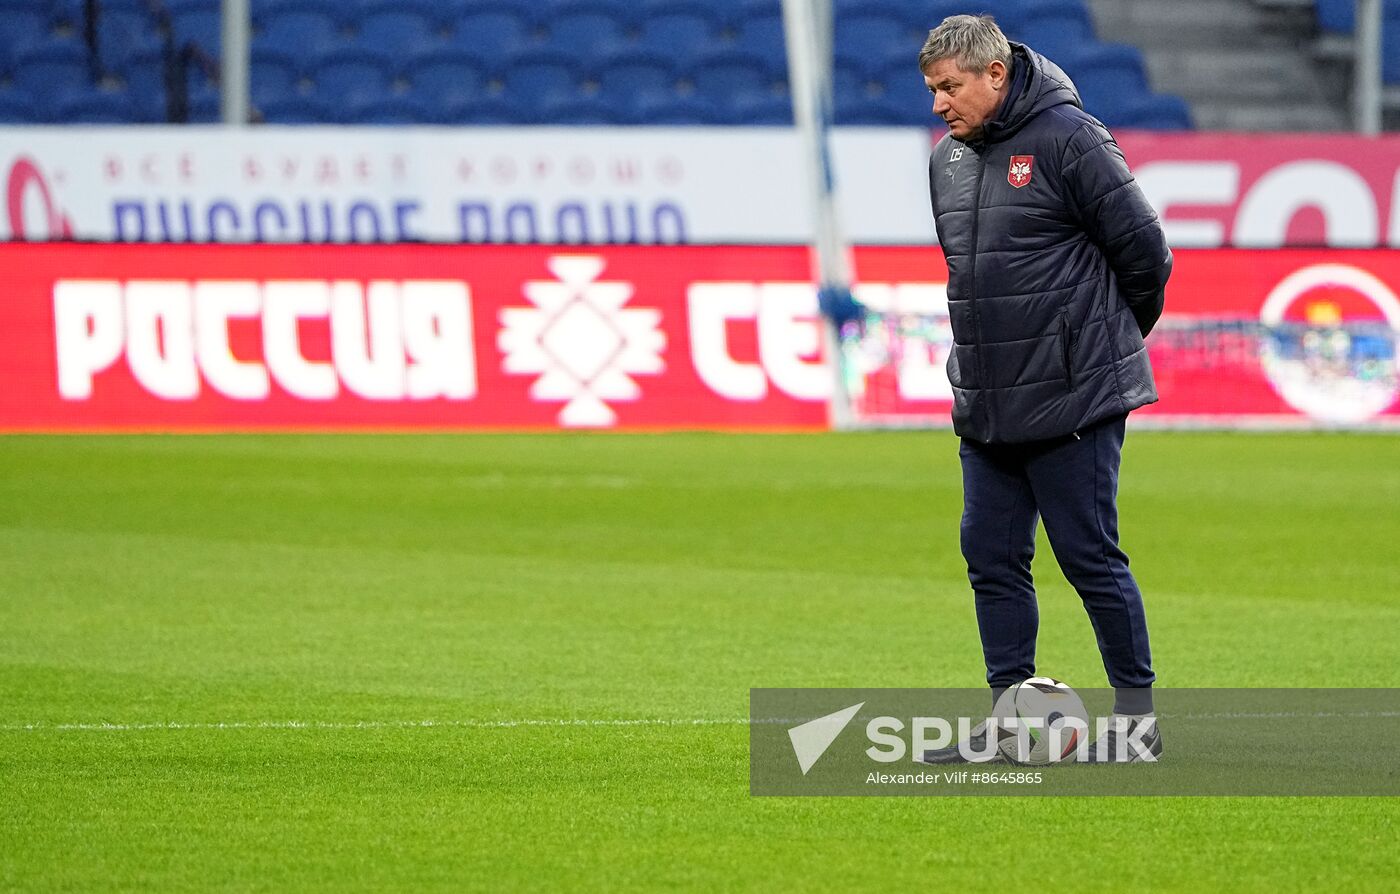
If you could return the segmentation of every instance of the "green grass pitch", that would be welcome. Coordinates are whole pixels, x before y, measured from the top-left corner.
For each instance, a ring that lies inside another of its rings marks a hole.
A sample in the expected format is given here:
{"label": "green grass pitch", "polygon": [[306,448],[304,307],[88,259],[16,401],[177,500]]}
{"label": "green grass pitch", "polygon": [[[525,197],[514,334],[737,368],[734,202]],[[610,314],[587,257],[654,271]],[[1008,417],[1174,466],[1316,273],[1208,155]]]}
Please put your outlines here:
{"label": "green grass pitch", "polygon": [[[716,435],[4,437],[0,451],[0,888],[18,890],[607,890],[626,889],[975,890],[1028,882],[1082,890],[1382,890],[1400,876],[1400,801],[1382,798],[753,799],[748,793],[746,710],[750,686],[979,686],[981,667],[972,603],[957,545],[959,485],[954,438],[932,432],[801,436]],[[1146,594],[1160,685],[1400,687],[1400,439],[1373,436],[1132,433],[1128,442],[1121,502],[1123,538]],[[1104,683],[1090,627],[1041,537],[1037,566],[1042,608],[1040,671],[1089,687]]]}

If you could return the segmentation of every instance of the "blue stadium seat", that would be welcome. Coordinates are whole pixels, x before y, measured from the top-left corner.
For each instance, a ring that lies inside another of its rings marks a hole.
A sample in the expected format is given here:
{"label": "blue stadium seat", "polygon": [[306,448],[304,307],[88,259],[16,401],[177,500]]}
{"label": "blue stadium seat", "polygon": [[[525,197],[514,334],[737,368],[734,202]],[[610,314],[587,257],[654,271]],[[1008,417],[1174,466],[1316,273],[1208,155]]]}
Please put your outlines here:
{"label": "blue stadium seat", "polygon": [[480,59],[474,54],[456,47],[444,47],[417,54],[404,68],[413,98],[433,104],[443,111],[454,102],[482,97],[487,76]]}
{"label": "blue stadium seat", "polygon": [[625,42],[629,24],[606,6],[575,4],[561,9],[548,21],[549,45],[557,51],[586,60],[604,50],[621,45]]}
{"label": "blue stadium seat", "polygon": [[885,67],[881,81],[883,91],[879,97],[882,107],[878,113],[883,123],[896,114],[901,117],[901,123],[925,127],[939,125],[939,119],[931,112],[934,99],[917,68],[917,62],[904,61]]}
{"label": "blue stadium seat", "polygon": [[771,92],[747,91],[734,96],[727,107],[731,123],[736,125],[753,126],[791,125],[793,121],[791,97],[786,94],[775,94]]}
{"label": "blue stadium seat", "polygon": [[717,44],[722,23],[709,7],[688,3],[677,3],[650,11],[640,25],[639,43],[648,50],[670,56],[682,63]]}
{"label": "blue stadium seat", "polygon": [[922,77],[918,69],[918,55],[926,35],[919,35],[914,39],[907,41],[901,45],[890,48],[883,57],[871,60],[873,65],[878,65],[883,71],[899,71],[902,75],[913,74],[917,80]]}
{"label": "blue stadium seat", "polygon": [[[222,5],[222,0],[160,0],[160,4],[172,17],[193,12],[220,12]],[[110,0],[98,0],[104,5],[110,5]]]}
{"label": "blue stadium seat", "polygon": [[138,109],[143,121],[164,121],[166,117],[166,88],[163,51],[158,45],[143,48],[127,57],[118,73],[123,83],[130,102]]}
{"label": "blue stadium seat", "polygon": [[423,51],[443,42],[439,27],[433,18],[424,15],[423,10],[402,6],[395,0],[366,7],[359,21],[360,43],[372,45],[395,54],[409,54]]}
{"label": "blue stadium seat", "polygon": [[[978,12],[992,15],[1004,31],[1019,30],[1023,23],[1027,10],[1024,0],[984,0],[978,7]],[[927,27],[931,29],[949,15],[966,12],[966,8],[951,8],[946,1],[939,4],[935,14],[937,17]]]}
{"label": "blue stadium seat", "polygon": [[129,124],[141,120],[138,111],[123,94],[93,90],[82,90],[66,94],[58,98],[55,108],[55,119],[65,123],[86,124]]}
{"label": "blue stadium seat", "polygon": [[866,96],[871,84],[880,81],[879,67],[871,64],[871,59],[839,52],[835,54],[833,69],[833,95]]}
{"label": "blue stadium seat", "polygon": [[443,116],[443,123],[463,125],[508,125],[534,123],[522,118],[520,110],[499,98],[488,97],[469,101],[449,104]]}
{"label": "blue stadium seat", "polygon": [[[837,96],[834,102],[834,115],[836,124],[850,126],[901,126],[914,124],[928,126],[930,122],[912,120],[907,110],[902,106],[881,97],[867,97]],[[936,118],[932,123],[937,124]]]}
{"label": "blue stadium seat", "polygon": [[[749,19],[773,16],[781,17],[782,11],[782,0],[728,0],[722,6],[726,18],[732,23],[740,23]],[[654,4],[665,4],[669,0],[650,0]]]}
{"label": "blue stadium seat", "polygon": [[9,78],[14,66],[17,54],[21,48],[14,45],[8,42],[0,41],[0,83]]}
{"label": "blue stadium seat", "polygon": [[193,42],[210,54],[216,56],[220,53],[222,44],[222,17],[219,0],[164,0],[171,18],[172,30],[178,45]]}
{"label": "blue stadium seat", "polygon": [[735,49],[758,54],[777,54],[785,57],[785,47],[784,24],[780,10],[743,17],[735,22]]}
{"label": "blue stadium seat", "polygon": [[[165,81],[165,52],[161,45],[155,45],[132,52],[118,74],[122,88],[120,94],[134,110],[135,120],[148,123],[165,122],[168,118],[167,85]],[[218,97],[217,70],[206,71],[198,62],[192,62],[186,72],[186,92],[192,112],[189,120],[218,120],[217,112],[205,119],[196,119],[193,113],[197,105],[209,106],[211,101],[217,110]]]}
{"label": "blue stadium seat", "polygon": [[[913,13],[907,15],[906,21],[926,33],[934,28],[947,17],[968,12],[967,5],[959,0],[934,0],[927,3],[915,3]],[[1020,23],[1022,15],[1022,4],[1017,0],[985,0],[974,7],[977,14],[990,14],[1004,30]]]}
{"label": "blue stadium seat", "polygon": [[[269,18],[276,17],[295,12],[302,13],[316,13],[338,22],[347,12],[347,6],[350,12],[358,8],[358,0],[353,0],[349,3],[344,0],[251,0],[251,16],[255,29],[264,26]],[[136,2],[146,2],[146,0],[136,0]]]}
{"label": "blue stadium seat", "polygon": [[82,91],[91,86],[91,72],[86,49],[75,41],[53,41],[35,45],[19,53],[13,75],[14,86],[32,94],[43,102],[54,102],[60,95]]}
{"label": "blue stadium seat", "polygon": [[506,7],[489,7],[479,8],[474,6],[456,20],[452,45],[473,52],[484,61],[491,62],[501,61],[533,42],[533,23],[523,10]]}
{"label": "blue stadium seat", "polygon": [[12,89],[0,89],[0,121],[9,124],[28,124],[39,123],[41,119],[37,103],[34,97],[26,92]]}
{"label": "blue stadium seat", "polygon": [[1132,119],[1135,107],[1146,97],[1142,94],[1121,94],[1109,93],[1084,99],[1085,109],[1111,129],[1126,126],[1125,122]]}
{"label": "blue stadium seat", "polygon": [[298,57],[316,54],[334,47],[344,42],[337,17],[328,10],[315,7],[289,6],[268,11],[263,17],[254,40],[254,46],[276,50]]}
{"label": "blue stadium seat", "polygon": [[840,17],[871,14],[888,15],[897,13],[902,5],[895,0],[834,0],[832,5],[834,15]]}
{"label": "blue stadium seat", "polygon": [[368,98],[358,100],[350,104],[346,120],[350,123],[366,125],[424,125],[437,123],[441,115],[434,107],[407,96]]}
{"label": "blue stadium seat", "polygon": [[485,5],[479,0],[363,0],[361,7],[362,14],[366,15],[375,10],[387,10],[392,9],[413,12],[428,23],[431,30],[439,37],[445,37],[456,20],[466,9]]}
{"label": "blue stadium seat", "polygon": [[[253,0],[254,40],[251,74],[254,103],[271,122],[342,121],[373,123],[700,123],[783,124],[791,121],[780,0],[439,0]],[[838,113],[846,123],[937,125],[913,59],[925,32],[947,15],[965,11],[994,13],[1005,27],[1065,67],[1084,94],[1087,105],[1128,126],[1190,127],[1189,111],[1176,98],[1152,96],[1135,49],[1099,46],[1083,0],[980,0],[970,8],[961,0],[837,0],[835,95]],[[99,57],[103,69],[120,75],[127,89],[109,113],[98,109],[90,94],[91,73],[75,51],[78,41],[51,41],[55,21],[81,24],[83,0],[0,0],[0,72],[15,71],[19,90],[68,97],[83,116],[117,116],[124,105],[139,120],[162,120],[167,99],[158,36],[146,0],[102,0]],[[180,42],[191,40],[216,56],[221,28],[219,0],[162,0]],[[215,86],[196,69],[189,82],[192,120],[215,120]],[[1387,41],[1386,76],[1400,81],[1400,35]],[[40,42],[21,56],[17,48],[28,40]]]}
{"label": "blue stadium seat", "polygon": [[1400,9],[1387,8],[1382,30],[1382,78],[1386,84],[1400,84]]}
{"label": "blue stadium seat", "polygon": [[1132,46],[1099,44],[1086,46],[1060,63],[1077,88],[1086,110],[1108,126],[1121,125],[1131,114],[1136,105],[1152,95],[1142,61],[1142,54]]}
{"label": "blue stadium seat", "polygon": [[255,103],[267,99],[282,97],[296,94],[302,75],[302,68],[297,58],[277,50],[261,47],[253,47],[250,60],[250,92]]}
{"label": "blue stadium seat", "polygon": [[[926,33],[950,15],[972,13],[976,14],[997,12],[993,7],[1000,5],[1014,6],[1018,0],[1010,0],[1000,4],[995,0],[968,3],[961,0],[836,0],[835,10],[838,20],[850,16],[881,16],[894,18],[902,22],[911,33]],[[998,14],[997,19],[1004,24],[1002,17]]]}
{"label": "blue stadium seat", "polygon": [[1092,20],[1089,14],[1088,4],[1083,0],[1011,0],[1029,16],[1041,16],[1041,15],[1078,17],[1092,27]]}
{"label": "blue stadium seat", "polygon": [[1017,29],[1021,40],[1037,51],[1054,61],[1071,56],[1097,43],[1092,22],[1082,4],[1069,0],[1063,3],[1057,2],[1040,4],[1024,9],[1021,21]]}
{"label": "blue stadium seat", "polygon": [[50,37],[51,19],[48,12],[32,0],[17,3],[12,0],[3,0],[0,5],[0,42],[13,47],[21,47],[44,42]]}
{"label": "blue stadium seat", "polygon": [[728,97],[744,92],[763,92],[783,82],[785,65],[783,60],[772,60],[758,55],[735,50],[716,50],[695,57],[688,69],[688,75],[700,94],[718,102],[726,101]]}
{"label": "blue stadium seat", "polygon": [[207,46],[201,43],[194,43],[194,47],[197,51],[191,61],[190,69],[192,76],[196,78],[198,82],[217,85],[220,71],[219,54]]}
{"label": "blue stadium seat", "polygon": [[326,104],[312,97],[304,96],[289,96],[284,98],[270,100],[257,106],[264,122],[274,124],[317,124],[326,123],[333,120]]}
{"label": "blue stadium seat", "polygon": [[[130,105],[136,110],[137,120],[145,122],[165,122],[168,117],[168,97],[164,51],[159,45],[131,54],[119,74],[124,88],[123,93]],[[218,121],[218,89],[215,79],[218,71],[206,71],[196,62],[188,67],[186,87],[191,111],[190,121]],[[257,82],[252,85],[256,95]]]}
{"label": "blue stadium seat", "polygon": [[375,94],[388,92],[394,66],[392,59],[385,53],[362,46],[347,46],[325,52],[314,61],[311,76],[317,95],[322,98],[345,98],[353,95],[366,93]]}
{"label": "blue stadium seat", "polygon": [[98,61],[102,70],[108,72],[118,71],[125,66],[125,61],[130,55],[159,42],[155,22],[145,10],[133,8],[110,8],[102,7],[98,17],[97,42]]}
{"label": "blue stadium seat", "polygon": [[1138,98],[1121,111],[1119,120],[1110,126],[1172,131],[1190,130],[1194,127],[1189,107],[1186,102],[1177,96],[1168,94],[1155,94]]}
{"label": "blue stadium seat", "polygon": [[1316,12],[1318,23],[1323,30],[1338,33],[1350,34],[1354,29],[1355,24],[1354,7],[1355,0],[1316,0]]}
{"label": "blue stadium seat", "polygon": [[899,17],[882,14],[863,14],[838,17],[835,22],[835,47],[842,53],[883,60],[892,51],[898,50],[908,53],[908,48],[913,41],[910,30]]}
{"label": "blue stadium seat", "polygon": [[541,109],[540,120],[551,124],[570,125],[615,125],[628,123],[629,114],[625,107],[600,96],[586,97],[556,96],[545,101]]}
{"label": "blue stadium seat", "polygon": [[[1352,33],[1355,27],[1355,0],[1316,0],[1315,6],[1318,24],[1321,29],[1330,32],[1348,34]],[[1383,0],[1383,16],[1385,20],[1383,27],[1388,28],[1390,21],[1400,17],[1400,0]]]}
{"label": "blue stadium seat", "polygon": [[103,73],[124,76],[136,60],[145,60],[155,56],[160,56],[164,51],[164,40],[158,35],[153,33],[141,37],[129,44],[112,48],[108,59],[101,64],[100,68]]}
{"label": "blue stadium seat", "polygon": [[[85,19],[85,0],[49,0],[47,12],[51,23],[56,26],[62,26],[70,30],[74,33],[80,33]],[[4,0],[0,5],[33,7],[33,3],[29,0]],[[118,5],[113,2],[108,2],[102,6],[107,9],[114,8]]]}
{"label": "blue stadium seat", "polygon": [[536,117],[546,101],[565,96],[573,96],[578,94],[579,71],[576,67],[561,60],[554,54],[542,51],[528,51],[515,56],[504,71],[505,94],[509,101],[520,103],[527,111],[527,117]]}
{"label": "blue stadium seat", "polygon": [[673,90],[677,79],[677,72],[670,59],[664,55],[644,50],[627,50],[611,55],[599,61],[596,73],[602,95],[630,102],[640,95],[648,93],[664,93]]}
{"label": "blue stadium seat", "polygon": [[536,8],[539,20],[546,23],[561,16],[584,10],[601,12],[625,24],[632,24],[645,16],[647,11],[646,0],[536,0],[532,5]]}
{"label": "blue stadium seat", "polygon": [[726,118],[714,101],[698,96],[677,96],[673,94],[659,94],[640,97],[636,106],[633,120],[638,124],[661,125],[715,125],[725,123]]}
{"label": "blue stadium seat", "polygon": [[1118,44],[1098,44],[1082,48],[1058,62],[1074,82],[1088,111],[1097,115],[1096,108],[1119,108],[1151,93],[1140,51],[1134,47]]}
{"label": "blue stadium seat", "polygon": [[191,86],[189,94],[188,122],[195,124],[211,124],[220,122],[222,118],[221,95],[216,86],[206,83]]}

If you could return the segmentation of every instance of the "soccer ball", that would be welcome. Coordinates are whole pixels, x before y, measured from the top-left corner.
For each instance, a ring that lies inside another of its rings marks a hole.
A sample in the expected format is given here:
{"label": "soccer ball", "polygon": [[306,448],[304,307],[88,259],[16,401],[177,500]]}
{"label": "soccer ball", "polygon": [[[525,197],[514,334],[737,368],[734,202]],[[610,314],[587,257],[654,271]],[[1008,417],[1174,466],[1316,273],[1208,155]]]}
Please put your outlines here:
{"label": "soccer ball", "polygon": [[[1088,734],[1089,722],[1088,712],[1079,696],[1066,683],[1047,677],[1033,677],[1011,687],[1002,694],[994,708],[993,715],[999,721],[998,746],[1004,756],[1014,763],[1036,765],[1056,763],[1071,757],[1081,745]],[[1076,717],[1080,727],[1066,721]],[[1006,722],[1014,718],[1016,725]]]}

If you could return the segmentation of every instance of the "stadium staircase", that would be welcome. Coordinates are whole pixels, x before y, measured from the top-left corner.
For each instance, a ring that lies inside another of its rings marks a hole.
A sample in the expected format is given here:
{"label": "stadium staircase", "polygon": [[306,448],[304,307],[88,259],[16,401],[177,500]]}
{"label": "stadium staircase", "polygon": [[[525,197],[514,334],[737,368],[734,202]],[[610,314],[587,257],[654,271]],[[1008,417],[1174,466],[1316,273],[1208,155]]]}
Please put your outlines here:
{"label": "stadium staircase", "polygon": [[[1190,103],[1197,125],[1204,130],[1333,132],[1351,130],[1350,85],[1354,0],[1175,0],[1157,3],[1134,0],[1089,0],[1101,36],[1141,46],[1153,81],[1181,95]],[[1400,111],[1400,0],[1384,0],[1383,78],[1391,114]]]}

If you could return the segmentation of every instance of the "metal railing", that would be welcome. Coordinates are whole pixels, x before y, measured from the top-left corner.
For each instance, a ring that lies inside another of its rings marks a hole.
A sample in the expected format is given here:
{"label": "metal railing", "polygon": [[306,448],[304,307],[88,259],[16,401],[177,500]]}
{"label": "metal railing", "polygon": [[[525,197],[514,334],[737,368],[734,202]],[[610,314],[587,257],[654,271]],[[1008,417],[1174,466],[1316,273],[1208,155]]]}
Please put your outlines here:
{"label": "metal railing", "polygon": [[1380,134],[1382,127],[1382,27],[1383,19],[1382,0],[1356,0],[1354,45],[1353,84],[1353,127],[1364,136]]}
{"label": "metal railing", "polygon": [[[144,6],[156,24],[156,29],[161,39],[162,80],[165,87],[165,117],[167,123],[188,123],[190,115],[189,84],[191,72],[198,70],[212,83],[222,86],[222,75],[218,61],[203,47],[192,41],[178,42],[171,17],[162,0],[145,0]],[[82,28],[83,39],[88,51],[93,82],[97,82],[104,74],[99,45],[103,8],[102,0],[84,0]],[[246,79],[243,92],[246,98]],[[244,105],[246,121],[246,100]]]}

